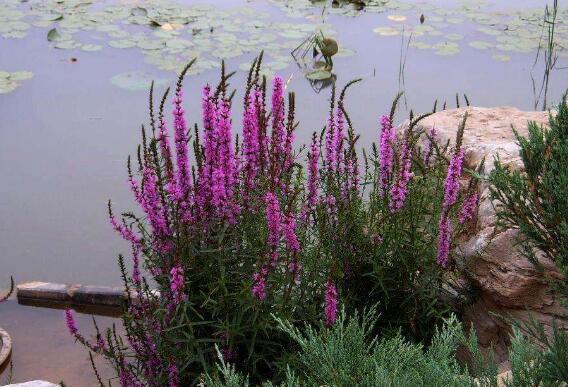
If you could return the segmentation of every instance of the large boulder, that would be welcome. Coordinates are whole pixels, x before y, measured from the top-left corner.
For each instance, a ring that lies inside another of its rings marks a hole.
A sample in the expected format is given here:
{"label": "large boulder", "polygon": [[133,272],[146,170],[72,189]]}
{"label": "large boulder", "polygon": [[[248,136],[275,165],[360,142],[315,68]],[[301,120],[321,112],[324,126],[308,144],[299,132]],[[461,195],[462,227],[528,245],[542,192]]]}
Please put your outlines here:
{"label": "large boulder", "polygon": [[[465,325],[474,324],[481,345],[487,348],[493,346],[497,353],[498,360],[505,362],[509,343],[510,327],[501,316],[506,316],[527,323],[531,317],[542,324],[550,332],[553,319],[565,324],[561,317],[567,312],[561,305],[558,298],[549,288],[544,276],[562,277],[554,263],[546,258],[541,259],[545,271],[540,272],[520,252],[516,245],[519,235],[517,230],[497,228],[494,207],[489,198],[488,185],[481,185],[480,208],[476,226],[455,249],[462,259],[466,278],[478,295],[465,312]],[[450,147],[454,143],[458,127],[466,111],[468,115],[463,140],[463,147],[465,155],[464,164],[467,168],[473,169],[485,157],[485,172],[492,171],[495,156],[513,169],[519,169],[523,166],[512,127],[525,137],[528,132],[528,120],[544,125],[548,124],[548,112],[524,112],[512,107],[483,108],[468,107],[438,112],[423,120],[419,125],[426,130],[435,127],[440,145],[450,141]]]}

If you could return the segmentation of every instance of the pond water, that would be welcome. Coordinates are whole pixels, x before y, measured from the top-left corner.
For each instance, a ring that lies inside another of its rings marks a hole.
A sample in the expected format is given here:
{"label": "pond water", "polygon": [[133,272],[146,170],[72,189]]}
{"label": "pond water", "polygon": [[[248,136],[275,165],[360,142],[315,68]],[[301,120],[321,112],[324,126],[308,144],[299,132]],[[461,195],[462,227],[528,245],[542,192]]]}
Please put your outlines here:
{"label": "pond water", "polygon": [[[397,119],[403,120],[410,108],[422,113],[431,109],[435,100],[455,108],[455,93],[465,94],[475,106],[511,105],[525,110],[534,109],[533,80],[538,90],[545,70],[542,50],[537,60],[545,2],[541,0],[427,0],[405,1],[369,0],[361,11],[342,3],[338,9],[323,1],[295,0],[221,0],[207,1],[139,0],[94,1],[84,0],[3,0],[0,5],[0,245],[0,284],[8,283],[11,274],[19,281],[36,280],[104,285],[120,284],[115,255],[128,250],[107,224],[106,202],[110,197],[118,210],[135,208],[126,182],[125,162],[127,154],[135,152],[141,123],[147,122],[148,80],[154,79],[160,92],[174,83],[176,71],[195,56],[198,64],[186,81],[186,105],[190,121],[200,122],[200,86],[217,80],[220,58],[226,58],[229,69],[239,70],[231,83],[239,88],[244,84],[246,68],[256,54],[265,48],[267,77],[276,72],[289,80],[288,89],[297,92],[298,143],[305,143],[324,123],[331,90],[311,83],[289,53],[305,39],[319,29],[338,40],[341,49],[335,58],[333,71],[340,86],[357,77],[364,80],[350,90],[346,106],[361,137],[361,146],[367,146],[377,138],[377,118],[389,109],[393,96],[404,89],[406,99]],[[61,312],[22,307],[12,302],[0,307],[0,324],[15,336],[15,367],[19,377],[39,377],[38,370],[69,377],[68,385],[89,385],[76,382],[76,370],[63,370],[85,364],[86,356],[73,356],[82,349],[72,344],[62,328]],[[568,32],[568,9],[558,9],[556,28],[557,64],[550,74],[548,101],[556,102],[568,86]],[[46,355],[51,344],[66,357],[53,372],[34,363],[40,352]],[[235,122],[240,122],[240,102],[234,108]],[[30,352],[32,341],[39,350]]]}

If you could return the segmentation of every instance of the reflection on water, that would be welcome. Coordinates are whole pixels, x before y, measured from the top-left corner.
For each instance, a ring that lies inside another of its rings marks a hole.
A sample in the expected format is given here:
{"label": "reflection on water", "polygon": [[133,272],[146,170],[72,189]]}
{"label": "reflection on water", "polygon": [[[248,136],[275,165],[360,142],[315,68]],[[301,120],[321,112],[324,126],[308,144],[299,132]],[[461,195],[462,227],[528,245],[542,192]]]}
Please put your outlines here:
{"label": "reflection on water", "polygon": [[[0,305],[0,325],[11,334],[13,342],[13,352],[11,358],[13,365],[13,383],[39,379],[57,383],[62,380],[69,386],[78,386],[83,387],[96,386],[88,355],[84,347],[75,343],[73,338],[67,333],[62,310],[57,310],[19,306],[14,299]],[[77,319],[80,329],[89,337],[94,334],[90,316],[77,314]],[[96,364],[104,379],[112,377],[112,371],[102,359],[95,358]],[[111,326],[113,322],[120,321],[104,317],[98,317],[97,322],[102,329]],[[4,384],[9,373],[9,367],[0,372],[0,385]]]}
{"label": "reflection on water", "polygon": [[[139,136],[139,124],[146,121],[147,94],[115,87],[110,80],[120,74],[140,73],[162,81],[158,92],[174,82],[175,73],[162,70],[139,49],[117,49],[108,45],[110,36],[82,30],[76,34],[88,44],[102,47],[54,49],[46,39],[48,28],[30,26],[22,39],[12,38],[0,40],[0,69],[12,73],[24,70],[34,73],[32,78],[21,82],[15,91],[0,95],[0,261],[0,284],[8,284],[10,273],[19,281],[40,280],[54,282],[105,285],[120,285],[115,257],[119,252],[128,253],[128,248],[112,231],[107,221],[106,200],[111,197],[118,209],[135,208],[126,183],[125,161],[127,154],[135,152]],[[493,35],[500,25],[479,25],[460,15],[441,15],[436,9],[456,9],[454,0],[404,1],[412,7],[378,12],[364,9],[354,18],[332,9],[324,16],[340,45],[352,51],[354,55],[333,57],[333,70],[340,86],[355,78],[363,78],[362,82],[351,88],[345,104],[354,125],[361,135],[360,144],[367,146],[377,138],[378,117],[390,108],[391,100],[400,89],[401,44],[405,44],[404,85],[408,107],[418,112],[429,111],[435,99],[454,107],[456,93],[466,94],[474,106],[510,105],[527,110],[534,106],[531,73],[535,51],[524,53],[516,41]],[[42,378],[55,381],[64,376],[70,386],[88,386],[92,382],[87,355],[66,333],[61,311],[19,306],[12,301],[0,306],[0,324],[14,336],[15,380]],[[289,57],[289,65],[277,70],[286,79],[292,78],[287,89],[297,92],[298,143],[307,143],[313,131],[320,131],[325,122],[330,89],[317,93]],[[308,1],[260,0],[216,0],[208,4],[225,9],[238,6],[251,8],[287,25],[320,23],[321,10]],[[217,81],[217,70],[211,69],[190,77],[186,83],[186,106],[190,121],[200,122],[200,88],[204,83]],[[486,23],[488,16],[528,9],[543,10],[543,0],[488,1],[477,18]],[[549,101],[557,101],[568,85],[566,71],[554,71],[549,74]],[[422,13],[425,19],[422,35],[414,33],[411,44],[401,42],[400,29],[402,24],[419,25]],[[238,69],[257,53],[250,52],[227,60],[229,69]],[[298,31],[281,29],[277,42],[292,41],[295,47],[305,38],[293,38]],[[507,61],[496,61],[490,50],[497,44],[505,45]],[[231,82],[237,88],[245,83],[245,74],[241,70]],[[234,105],[234,121],[239,122],[243,104]],[[79,324],[90,330],[89,317],[80,317]],[[378,27],[392,35],[388,37],[372,31]],[[558,67],[566,66],[566,57],[559,57]],[[566,24],[559,24],[561,34],[568,33]],[[536,64],[535,75],[543,72],[542,64]],[[177,4],[196,5],[196,1],[184,0]],[[465,19],[457,25],[447,21],[458,18]],[[560,9],[561,18],[566,19],[566,9]],[[101,325],[109,324],[111,319],[102,318]],[[184,40],[192,39],[186,30]],[[294,3],[303,8],[289,8]]]}

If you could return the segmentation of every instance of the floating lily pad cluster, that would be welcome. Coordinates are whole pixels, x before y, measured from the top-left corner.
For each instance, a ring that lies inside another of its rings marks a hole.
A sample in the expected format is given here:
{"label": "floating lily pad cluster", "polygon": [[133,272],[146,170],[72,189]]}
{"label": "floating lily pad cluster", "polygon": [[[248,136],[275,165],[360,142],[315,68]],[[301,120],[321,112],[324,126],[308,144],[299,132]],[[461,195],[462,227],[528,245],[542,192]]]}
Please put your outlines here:
{"label": "floating lily pad cluster", "polygon": [[0,94],[4,94],[9,93],[15,90],[20,85],[21,81],[26,80],[32,78],[33,74],[31,72],[27,71],[8,72],[6,71],[0,70]]}
{"label": "floating lily pad cluster", "polygon": [[[273,19],[270,14],[258,10],[254,7],[219,8],[209,5],[184,5],[168,0],[143,0],[135,2],[107,2],[87,0],[29,0],[23,3],[18,0],[2,0],[0,7],[0,32],[4,38],[24,38],[32,26],[46,28],[46,39],[53,48],[62,50],[79,49],[88,53],[110,48],[117,49],[136,49],[142,53],[146,62],[166,71],[179,71],[191,58],[199,58],[190,71],[192,75],[219,66],[221,59],[237,58],[245,54],[257,54],[262,50],[266,51],[264,71],[269,74],[287,67],[291,62],[290,51],[304,39],[320,29],[327,35],[335,33],[329,24],[321,24],[316,20],[288,23]],[[350,51],[344,49],[341,55],[351,55]],[[242,68],[249,64],[243,63]]]}
{"label": "floating lily pad cluster", "polygon": [[394,10],[409,10],[413,8],[413,5],[402,1],[394,0],[336,0],[329,6],[330,1],[324,0],[270,0],[271,3],[277,6],[290,17],[306,18],[310,18],[319,14],[325,9],[325,13],[342,15],[343,16],[355,17],[365,13],[381,13]]}
{"label": "floating lily pad cluster", "polygon": [[[480,1],[469,1],[452,8],[439,8],[429,4],[410,5],[414,10],[412,20],[405,15],[390,14],[387,18],[389,25],[378,26],[373,31],[382,36],[413,36],[409,46],[419,49],[426,49],[433,50],[436,54],[445,56],[458,54],[464,44],[479,50],[489,50],[496,61],[509,61],[511,53],[535,53],[543,42],[543,8],[525,10],[510,12],[490,12],[484,9],[484,3]],[[568,10],[562,8],[558,15],[555,39],[557,44],[559,56],[568,56]],[[421,14],[426,15],[422,24],[415,14]],[[468,33],[468,40],[462,33],[464,29],[474,29]]]}
{"label": "floating lily pad cluster", "polygon": [[[538,48],[542,33],[544,4],[539,8],[510,12],[493,12],[487,9],[485,0],[456,1],[454,6],[442,8],[427,1],[373,0],[350,1],[346,0],[336,0],[331,7],[329,1],[321,0],[269,0],[290,16],[310,19],[333,14],[345,16],[357,16],[367,13],[387,13],[386,22],[372,30],[381,36],[412,36],[411,46],[418,49],[433,50],[435,54],[445,56],[459,54],[463,45],[482,50],[488,50],[497,61],[506,61],[511,53],[534,53]],[[556,35],[556,39],[559,49],[559,55],[564,56],[568,55],[568,9],[561,9],[558,15]],[[463,33],[464,29],[474,28],[473,33],[468,33],[467,40]],[[424,23],[420,23],[419,15],[425,15]]]}

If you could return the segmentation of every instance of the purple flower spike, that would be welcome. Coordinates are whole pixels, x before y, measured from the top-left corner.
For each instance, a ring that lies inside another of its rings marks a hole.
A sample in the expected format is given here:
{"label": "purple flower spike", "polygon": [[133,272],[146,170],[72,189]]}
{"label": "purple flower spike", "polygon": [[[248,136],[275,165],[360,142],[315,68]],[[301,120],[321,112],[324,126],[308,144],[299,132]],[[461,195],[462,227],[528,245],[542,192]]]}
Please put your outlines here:
{"label": "purple flower spike", "polygon": [[178,305],[181,301],[185,300],[186,296],[183,292],[185,283],[184,272],[181,266],[176,266],[171,269],[170,274],[170,289],[172,293],[174,303]]}
{"label": "purple flower spike", "polygon": [[333,325],[336,321],[337,317],[338,307],[337,290],[335,284],[330,280],[326,281],[325,302],[325,325],[329,327]]}
{"label": "purple flower spike", "polygon": [[77,336],[78,334],[78,330],[74,316],[72,312],[72,310],[68,309],[65,310],[66,324],[69,331],[72,336]]}
{"label": "purple flower spike", "polygon": [[[405,140],[401,150],[399,166],[399,172],[395,181],[391,189],[391,194],[390,209],[392,213],[399,211],[404,205],[408,192],[408,184],[413,176],[411,171],[412,155],[412,151],[409,143]],[[410,138],[410,133],[406,135]]]}
{"label": "purple flower spike", "polygon": [[437,263],[443,268],[447,267],[448,260],[450,248],[451,236],[451,224],[450,220],[447,216],[443,216],[440,220],[439,225],[438,246]]}
{"label": "purple flower spike", "polygon": [[469,220],[473,219],[476,213],[479,201],[479,193],[476,191],[469,196],[465,199],[463,203],[459,213],[458,218],[459,223],[463,225],[465,223]]}
{"label": "purple flower spike", "polygon": [[444,195],[443,210],[446,211],[456,202],[458,197],[460,185],[460,180],[462,172],[462,166],[464,157],[464,153],[461,149],[456,151],[450,162],[450,164],[448,168],[447,175],[444,185]]}
{"label": "purple flower spike", "polygon": [[382,126],[379,142],[380,142],[379,167],[379,192],[382,198],[387,193],[390,180],[391,180],[392,171],[394,166],[394,144],[396,140],[396,134],[389,117],[385,115],[381,117],[381,128]]}

